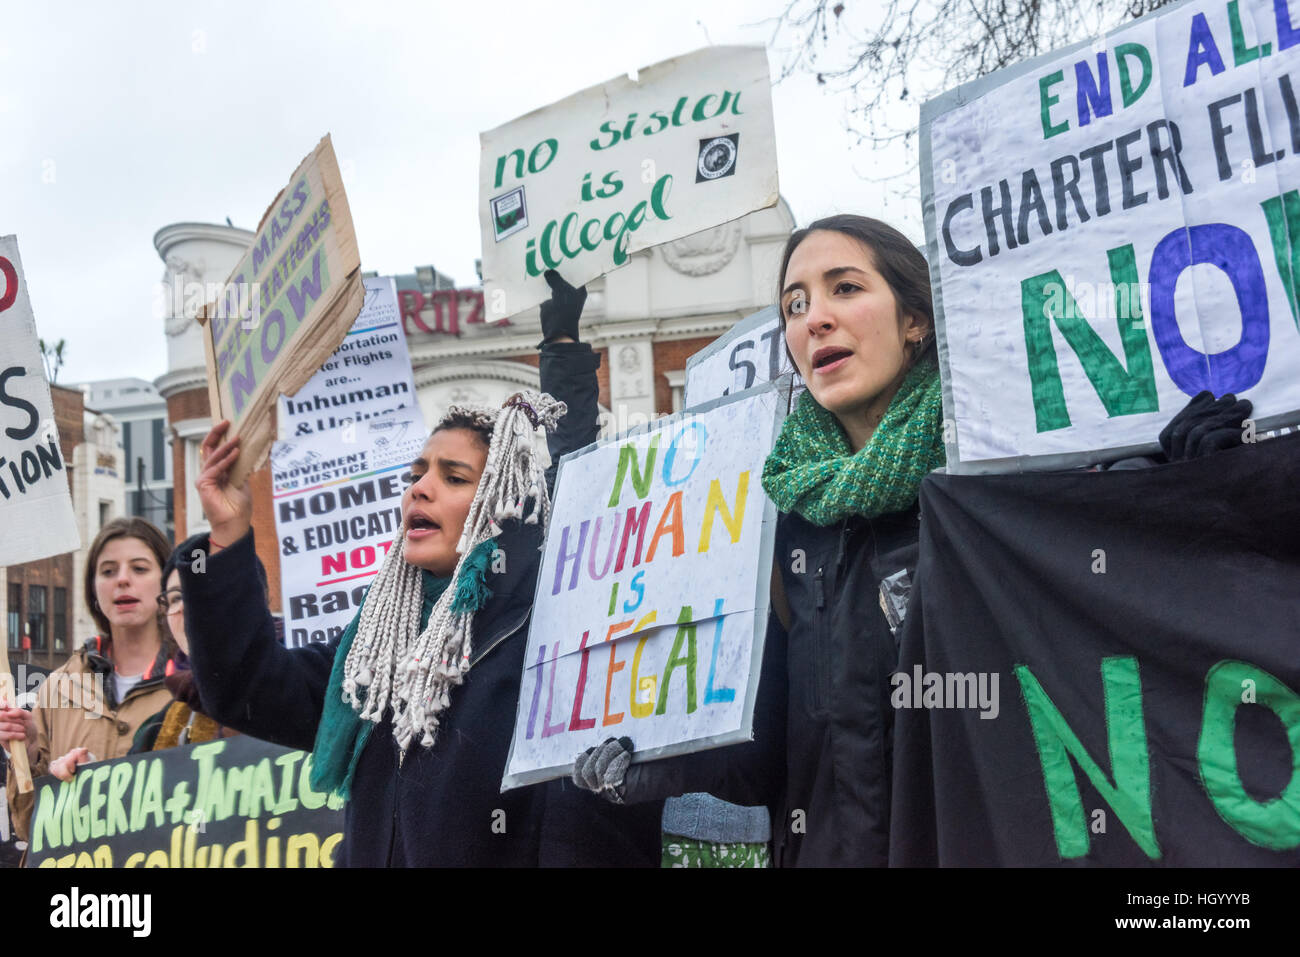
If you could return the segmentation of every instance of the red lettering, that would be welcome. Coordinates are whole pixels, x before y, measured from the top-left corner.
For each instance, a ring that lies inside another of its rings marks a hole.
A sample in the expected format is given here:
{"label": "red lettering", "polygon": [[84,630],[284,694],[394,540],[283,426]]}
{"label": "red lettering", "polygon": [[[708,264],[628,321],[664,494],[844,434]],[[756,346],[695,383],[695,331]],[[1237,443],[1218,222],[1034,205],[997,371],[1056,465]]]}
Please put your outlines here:
{"label": "red lettering", "polygon": [[569,730],[585,730],[595,726],[595,718],[580,718],[581,709],[587,674],[589,651],[586,647],[590,632],[585,631],[580,644],[582,650],[574,703]]}
{"label": "red lettering", "polygon": [[7,258],[0,257],[0,274],[3,274],[5,286],[3,295],[0,295],[0,313],[13,306],[18,290],[18,280],[15,268]]}

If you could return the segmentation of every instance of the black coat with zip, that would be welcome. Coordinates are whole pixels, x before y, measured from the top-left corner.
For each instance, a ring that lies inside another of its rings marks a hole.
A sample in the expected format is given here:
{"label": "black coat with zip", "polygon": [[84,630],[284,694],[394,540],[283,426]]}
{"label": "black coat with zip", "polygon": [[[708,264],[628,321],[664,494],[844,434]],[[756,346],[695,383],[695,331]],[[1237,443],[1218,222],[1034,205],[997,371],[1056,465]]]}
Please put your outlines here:
{"label": "black coat with zip", "polygon": [[632,765],[626,780],[627,799],[634,802],[701,790],[737,804],[767,804],[772,816],[774,860],[778,866],[883,866],[887,865],[893,718],[890,677],[898,662],[898,645],[880,606],[880,581],[903,569],[914,572],[918,551],[919,523],[917,508],[869,519],[854,516],[828,528],[815,525],[793,513],[779,516],[773,553],[790,618],[788,632],[773,615],[767,633],[762,673],[755,706],[754,742],[679,758]]}
{"label": "black coat with zip", "polygon": [[[386,718],[371,734],[358,763],[349,802],[339,862],[348,866],[657,866],[660,854],[659,806],[620,809],[564,780],[503,792],[499,790],[514,725],[529,621],[541,554],[538,527],[508,521],[498,541],[507,558],[504,571],[487,577],[492,597],[475,618],[474,659],[463,684],[451,691],[451,703],[433,748],[413,746],[402,760]],[[201,697],[207,712],[218,721],[265,740],[311,751],[338,640],[289,651],[277,643],[256,571],[251,533],[208,559],[201,575],[182,565],[186,626]],[[570,406],[551,448],[553,458],[594,438],[596,358],[584,343],[543,349],[542,386]],[[205,535],[186,546],[208,550]],[[564,427],[571,418],[592,428]]]}

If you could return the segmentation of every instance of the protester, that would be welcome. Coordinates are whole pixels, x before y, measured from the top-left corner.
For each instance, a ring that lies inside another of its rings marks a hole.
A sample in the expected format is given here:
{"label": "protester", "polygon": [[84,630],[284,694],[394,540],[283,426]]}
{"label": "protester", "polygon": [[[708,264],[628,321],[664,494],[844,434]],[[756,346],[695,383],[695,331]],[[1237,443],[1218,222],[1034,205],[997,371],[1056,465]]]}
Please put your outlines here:
{"label": "protester", "polygon": [[[138,727],[171,698],[163,680],[175,670],[175,649],[157,603],[170,546],[162,532],[143,518],[117,518],[104,526],[92,543],[86,563],[84,590],[89,610],[99,630],[41,685],[35,710],[0,709],[0,739],[7,750],[14,741],[26,742],[33,778],[47,773],[69,781],[81,764],[127,755]],[[26,840],[35,796],[18,794],[14,772],[10,768],[7,787],[15,833]]]}
{"label": "protester", "polygon": [[[782,627],[770,626],[755,712],[755,744],[629,766],[631,742],[610,740],[576,758],[573,780],[615,801],[633,801],[703,790],[736,803],[766,803],[772,812],[774,859],[779,866],[884,866],[888,861],[893,716],[890,679],[898,662],[899,608],[905,613],[908,584],[915,571],[919,532],[918,491],[925,474],[945,464],[940,388],[928,267],[920,251],[897,230],[873,219],[839,214],[816,222],[789,237],[780,271],[779,298],[787,348],[808,390],[786,422],[764,469],[763,486],[780,511],[774,549],[773,607]],[[1250,403],[1203,394],[1177,415],[1159,437],[1170,461],[1230,446]],[[772,708],[786,713],[784,737],[770,728]],[[770,771],[773,751],[785,759],[780,773]]]}
{"label": "protester", "polygon": [[[137,753],[205,742],[237,734],[234,730],[219,724],[203,712],[198,690],[188,657],[189,645],[184,623],[184,604],[178,566],[195,558],[182,546],[173,551],[163,568],[164,589],[158,598],[158,604],[165,616],[169,630],[179,649],[176,658],[176,670],[163,679],[173,698],[169,704],[142,724],[136,735],[131,751]],[[255,565],[264,591],[267,595],[267,580],[264,566],[258,558]]]}
{"label": "protester", "polygon": [[[780,273],[780,304],[788,350],[808,389],[788,419],[764,468],[763,487],[780,509],[774,555],[773,606],[780,621],[770,625],[756,708],[755,744],[629,767],[620,794],[628,802],[686,791],[704,791],[741,804],[765,803],[772,812],[773,857],[778,866],[887,863],[890,738],[889,675],[897,662],[897,642],[880,607],[880,582],[914,565],[918,532],[917,493],[922,477],[944,463],[941,394],[935,353],[928,269],[919,251],[897,229],[857,216],[836,216],[795,232],[787,243]],[[620,781],[601,766],[620,745],[610,741],[577,760],[574,779],[617,799]],[[772,728],[772,712],[785,715],[784,727]]]}
{"label": "protester", "polygon": [[576,337],[586,289],[574,289],[551,271],[552,299],[542,307],[541,383],[544,393],[514,395],[499,411],[456,406],[437,425],[416,462],[402,502],[403,524],[357,616],[337,640],[288,651],[274,641],[270,613],[254,575],[251,495],[226,481],[239,453],[239,439],[222,442],[228,423],[218,423],[203,444],[204,465],[196,484],[212,531],[186,544],[208,554],[203,568],[180,565],[186,627],[202,701],[215,719],[259,738],[313,751],[312,785],[348,797],[340,862],[352,866],[503,865],[658,865],[660,807],[650,805],[631,817],[566,781],[500,792],[522,677],[526,638],[550,493],[534,455],[536,427],[556,430],[549,446],[553,459],[596,438],[598,357]]}

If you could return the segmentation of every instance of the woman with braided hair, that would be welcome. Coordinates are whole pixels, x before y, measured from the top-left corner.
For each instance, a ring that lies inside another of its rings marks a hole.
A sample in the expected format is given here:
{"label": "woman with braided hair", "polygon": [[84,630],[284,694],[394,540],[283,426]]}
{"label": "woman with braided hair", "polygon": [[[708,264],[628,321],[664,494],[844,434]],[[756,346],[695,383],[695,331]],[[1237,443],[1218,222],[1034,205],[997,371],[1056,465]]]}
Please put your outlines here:
{"label": "woman with braided hair", "polygon": [[338,862],[349,866],[650,865],[658,863],[659,809],[651,804],[630,818],[567,781],[500,792],[523,670],[523,657],[554,470],[544,475],[534,450],[535,431],[546,428],[552,459],[595,440],[598,355],[576,338],[585,292],[549,272],[552,299],[542,307],[541,392],[517,393],[499,410],[454,405],[437,425],[412,467],[402,502],[403,523],[355,619],[336,640],[288,651],[274,640],[271,616],[251,570],[254,556],[250,494],[226,481],[240,451],[238,438],[222,442],[228,423],[216,425],[203,444],[204,466],[196,484],[213,530],[186,545],[210,552],[203,573],[182,565],[185,620],[200,696],[213,718],[256,737],[313,752],[312,786],[347,797],[344,838]]}

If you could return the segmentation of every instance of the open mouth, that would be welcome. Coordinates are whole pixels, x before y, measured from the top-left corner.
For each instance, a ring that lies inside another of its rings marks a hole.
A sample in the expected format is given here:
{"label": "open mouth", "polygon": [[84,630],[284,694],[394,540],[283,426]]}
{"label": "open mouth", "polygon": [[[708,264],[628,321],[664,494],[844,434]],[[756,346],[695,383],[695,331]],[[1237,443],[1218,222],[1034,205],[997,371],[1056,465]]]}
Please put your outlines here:
{"label": "open mouth", "polygon": [[825,372],[837,367],[854,354],[851,350],[840,347],[827,347],[816,352],[813,357],[813,369],[818,372]]}
{"label": "open mouth", "polygon": [[436,522],[423,515],[417,513],[411,515],[408,519],[408,537],[419,538],[433,533],[439,530],[441,526]]}
{"label": "open mouth", "polygon": [[123,597],[114,600],[114,606],[119,609],[130,609],[139,605],[141,602],[137,599],[129,597]]}

